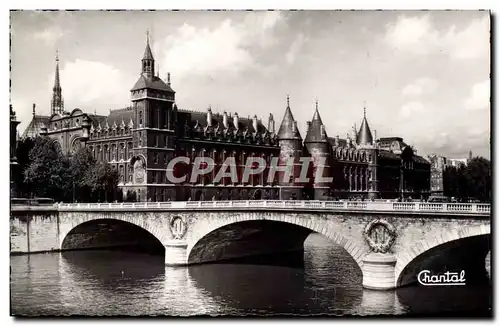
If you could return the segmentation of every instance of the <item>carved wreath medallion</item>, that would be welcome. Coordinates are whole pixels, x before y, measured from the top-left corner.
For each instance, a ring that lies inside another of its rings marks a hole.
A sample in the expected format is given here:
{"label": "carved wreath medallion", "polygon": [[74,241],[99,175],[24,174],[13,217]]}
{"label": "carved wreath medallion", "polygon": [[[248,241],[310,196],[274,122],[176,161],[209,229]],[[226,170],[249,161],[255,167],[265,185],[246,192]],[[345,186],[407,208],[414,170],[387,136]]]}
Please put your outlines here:
{"label": "carved wreath medallion", "polygon": [[381,219],[377,219],[372,221],[368,223],[364,230],[363,234],[369,246],[373,252],[387,253],[391,248],[395,241],[396,237],[396,231],[394,226],[385,220]]}
{"label": "carved wreath medallion", "polygon": [[170,230],[174,239],[178,240],[182,239],[185,235],[187,231],[187,224],[181,217],[177,216],[171,219],[169,224],[170,228]]}

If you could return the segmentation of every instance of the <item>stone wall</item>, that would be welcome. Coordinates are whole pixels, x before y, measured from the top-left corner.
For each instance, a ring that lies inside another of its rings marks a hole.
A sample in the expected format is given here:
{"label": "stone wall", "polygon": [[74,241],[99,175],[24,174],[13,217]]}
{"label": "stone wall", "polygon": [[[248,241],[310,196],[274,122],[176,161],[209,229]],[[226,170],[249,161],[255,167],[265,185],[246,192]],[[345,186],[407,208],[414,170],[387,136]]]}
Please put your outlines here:
{"label": "stone wall", "polygon": [[10,251],[12,254],[21,253],[28,253],[54,251],[59,250],[59,240],[58,242],[59,233],[58,213],[54,211],[28,211],[20,213],[11,213],[10,222]]}

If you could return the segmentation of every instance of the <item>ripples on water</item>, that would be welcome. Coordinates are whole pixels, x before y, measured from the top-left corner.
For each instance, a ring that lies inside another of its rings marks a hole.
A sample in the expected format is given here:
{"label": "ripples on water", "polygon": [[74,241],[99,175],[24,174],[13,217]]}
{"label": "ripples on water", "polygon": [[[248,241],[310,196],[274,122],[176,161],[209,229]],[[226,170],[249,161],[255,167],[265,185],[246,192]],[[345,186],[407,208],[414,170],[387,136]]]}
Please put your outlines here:
{"label": "ripples on water", "polygon": [[[164,267],[164,258],[145,254],[114,251],[84,251],[16,256],[11,257],[11,311],[13,315],[173,315],[272,315],[283,314],[314,315],[320,314],[341,315],[363,315],[450,312],[491,308],[491,287],[409,287],[393,291],[374,291],[364,290],[361,285],[361,272],[350,256],[341,248],[332,244],[319,235],[311,235],[306,241],[302,266],[273,266],[262,264],[214,264],[193,266],[189,268],[172,268]],[[489,254],[486,266],[489,272]]]}

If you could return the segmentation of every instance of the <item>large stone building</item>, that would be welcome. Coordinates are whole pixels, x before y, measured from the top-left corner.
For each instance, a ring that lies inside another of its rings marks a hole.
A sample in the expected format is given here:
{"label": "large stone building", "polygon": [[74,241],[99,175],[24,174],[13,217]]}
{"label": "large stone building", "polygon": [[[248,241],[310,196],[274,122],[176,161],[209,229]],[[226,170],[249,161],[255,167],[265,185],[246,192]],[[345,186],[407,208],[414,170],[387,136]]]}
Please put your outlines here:
{"label": "large stone building", "polygon": [[[141,74],[131,90],[131,106],[111,111],[107,116],[86,113],[78,109],[65,112],[59,73],[59,63],[56,57],[56,70],[51,107],[51,116],[37,115],[33,106],[33,119],[22,136],[45,135],[54,139],[60,146],[63,152],[70,154],[83,146],[88,146],[96,158],[109,163],[120,175],[119,185],[124,193],[135,192],[137,199],[141,201],[235,199],[323,199],[356,197],[361,198],[395,198],[400,196],[418,198],[429,195],[430,187],[430,165],[399,138],[385,138],[375,139],[372,135],[365,112],[360,128],[345,139],[328,137],[317,105],[312,119],[308,124],[305,140],[301,137],[288,100],[281,124],[276,132],[274,118],[270,114],[266,125],[256,116],[245,118],[235,113],[215,113],[209,108],[204,112],[179,109],[175,102],[175,91],[171,88],[170,75],[165,83],[155,72],[155,62],[148,40],[141,63]],[[171,184],[166,176],[168,163],[176,156],[198,157],[207,155],[215,160],[214,172],[191,182],[189,176],[183,184]],[[273,157],[279,157],[279,164],[283,164],[292,156],[295,160],[293,174],[290,181],[277,177],[269,182],[267,178],[268,167],[262,174],[251,176],[248,182],[242,183],[241,176],[247,157],[260,157],[269,163]],[[294,181],[300,174],[301,164],[298,159],[304,156],[312,157],[312,175],[322,163],[323,177],[333,177],[333,182],[299,184]],[[235,158],[240,182],[232,183],[228,177],[214,183],[215,176],[228,155]]]}

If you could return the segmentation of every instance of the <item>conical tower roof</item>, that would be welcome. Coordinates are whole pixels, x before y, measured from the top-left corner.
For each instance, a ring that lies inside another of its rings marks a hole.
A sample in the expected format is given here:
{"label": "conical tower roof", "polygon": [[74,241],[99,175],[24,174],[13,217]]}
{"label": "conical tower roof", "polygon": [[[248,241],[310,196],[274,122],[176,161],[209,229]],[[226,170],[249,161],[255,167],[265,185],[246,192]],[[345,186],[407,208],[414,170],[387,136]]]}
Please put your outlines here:
{"label": "conical tower roof", "polygon": [[142,60],[154,60],[152,52],[150,47],[149,40],[149,30],[147,33],[147,42],[144,54]]}
{"label": "conical tower roof", "polygon": [[282,121],[277,135],[279,140],[288,139],[297,139],[301,140],[302,139],[299,132],[297,125],[290,108],[289,101],[289,97],[287,97],[287,105],[284,116]]}
{"label": "conical tower roof", "polygon": [[305,138],[305,142],[327,142],[327,135],[321,118],[319,112],[318,106],[318,102],[316,100],[316,108],[312,119]]}
{"label": "conical tower roof", "polygon": [[369,145],[373,144],[373,139],[371,131],[368,122],[366,118],[366,108],[364,108],[364,115],[356,140],[358,145]]}

